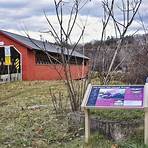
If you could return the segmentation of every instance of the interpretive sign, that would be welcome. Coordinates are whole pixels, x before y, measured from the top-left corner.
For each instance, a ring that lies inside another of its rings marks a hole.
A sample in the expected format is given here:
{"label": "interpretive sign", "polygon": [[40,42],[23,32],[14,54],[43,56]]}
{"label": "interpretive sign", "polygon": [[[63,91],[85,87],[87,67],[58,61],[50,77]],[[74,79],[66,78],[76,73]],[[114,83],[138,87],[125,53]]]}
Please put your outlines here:
{"label": "interpretive sign", "polygon": [[90,119],[89,110],[92,109],[144,109],[145,115],[144,138],[144,142],[147,146],[148,144],[148,77],[145,84],[146,85],[136,85],[122,86],[124,85],[116,86],[110,86],[106,85],[106,86],[93,85],[89,84],[87,89],[81,106],[85,114],[85,142],[88,143],[90,135]]}
{"label": "interpretive sign", "polygon": [[143,100],[144,94],[143,96],[144,90],[144,86],[92,86],[91,89],[90,93],[87,100],[86,107],[92,107],[109,108],[143,108]]}

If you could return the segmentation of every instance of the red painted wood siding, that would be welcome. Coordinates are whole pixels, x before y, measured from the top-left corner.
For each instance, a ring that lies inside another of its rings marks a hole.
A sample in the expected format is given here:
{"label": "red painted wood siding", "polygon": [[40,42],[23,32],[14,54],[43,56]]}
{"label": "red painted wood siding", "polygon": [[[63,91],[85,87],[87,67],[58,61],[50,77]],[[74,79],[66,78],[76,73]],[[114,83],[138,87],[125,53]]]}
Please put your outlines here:
{"label": "red painted wood siding", "polygon": [[[36,64],[35,61],[35,52],[31,50],[28,50],[28,56],[30,65],[29,63],[28,67],[29,65],[29,76],[30,80],[52,80],[65,79],[65,75],[64,70],[62,66],[63,65],[57,64],[47,64],[49,65],[43,64]],[[82,65],[72,65],[71,64],[70,69],[72,76],[73,79],[79,79],[86,76],[88,72],[88,66],[84,66],[83,71],[84,71],[83,73],[83,77],[82,74]]]}
{"label": "red painted wood siding", "polygon": [[[5,45],[13,45],[22,55],[22,79],[25,80],[56,80],[61,79],[60,75],[61,75],[63,80],[65,77],[64,71],[62,65],[59,64],[55,65],[56,64],[40,65],[35,63],[35,54],[34,50],[27,49],[27,47],[25,47],[19,43],[16,42],[11,39],[0,33],[0,41],[3,41]],[[79,79],[86,76],[88,72],[88,66],[84,66],[83,71],[84,69],[83,77],[82,74],[82,65],[71,65],[70,68],[73,80],[74,79]]]}

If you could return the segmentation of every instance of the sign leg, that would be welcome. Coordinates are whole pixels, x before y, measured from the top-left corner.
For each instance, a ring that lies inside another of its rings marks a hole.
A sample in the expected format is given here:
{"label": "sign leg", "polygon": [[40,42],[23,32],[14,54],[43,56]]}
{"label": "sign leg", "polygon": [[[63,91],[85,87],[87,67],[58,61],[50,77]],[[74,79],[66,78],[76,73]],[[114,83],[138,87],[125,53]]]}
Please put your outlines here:
{"label": "sign leg", "polygon": [[85,143],[89,143],[90,133],[90,123],[89,110],[87,109],[84,110],[85,114]]}
{"label": "sign leg", "polygon": [[147,146],[148,144],[148,109],[146,109],[145,112],[145,117],[144,130],[144,142]]}

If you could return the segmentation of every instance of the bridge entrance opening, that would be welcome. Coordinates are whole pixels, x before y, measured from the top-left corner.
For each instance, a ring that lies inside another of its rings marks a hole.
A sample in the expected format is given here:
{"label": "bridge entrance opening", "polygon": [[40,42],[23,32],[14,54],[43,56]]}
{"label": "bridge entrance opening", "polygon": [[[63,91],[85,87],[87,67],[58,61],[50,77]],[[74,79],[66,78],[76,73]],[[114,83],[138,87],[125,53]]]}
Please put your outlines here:
{"label": "bridge entrance opening", "polygon": [[6,46],[1,46],[0,49],[0,82],[6,82],[13,81],[22,80],[22,74],[21,70],[22,72],[21,67],[22,69],[21,55],[17,49],[15,47],[11,46],[9,50],[10,50],[10,57],[7,57],[11,59],[10,60],[9,65],[6,57],[6,52],[5,50]]}

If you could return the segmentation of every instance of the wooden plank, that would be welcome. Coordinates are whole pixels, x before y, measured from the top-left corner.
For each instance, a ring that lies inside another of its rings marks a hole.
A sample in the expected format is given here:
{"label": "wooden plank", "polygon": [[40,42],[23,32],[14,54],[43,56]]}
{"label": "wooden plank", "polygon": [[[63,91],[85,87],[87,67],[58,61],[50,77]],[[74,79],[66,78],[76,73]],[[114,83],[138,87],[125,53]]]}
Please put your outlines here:
{"label": "wooden plank", "polygon": [[148,144],[148,107],[145,111],[145,117],[144,130],[144,142],[147,146]]}
{"label": "wooden plank", "polygon": [[148,144],[148,83],[147,81],[144,87],[144,109],[145,113],[144,126],[144,142],[147,146]]}
{"label": "wooden plank", "polygon": [[144,86],[144,107],[147,108],[148,106],[148,84],[147,82]]}
{"label": "wooden plank", "polygon": [[101,109],[107,110],[105,109],[112,110],[121,110],[119,109],[128,110],[137,109],[142,110],[145,108],[142,106],[140,107],[136,106],[135,107],[133,106],[129,107],[131,106],[87,106],[84,108],[91,109],[99,109],[103,110]]}
{"label": "wooden plank", "polygon": [[134,84],[136,85],[91,85],[94,87],[124,87],[137,86],[145,86],[143,85],[138,85]]}
{"label": "wooden plank", "polygon": [[89,84],[85,93],[84,98],[81,105],[81,107],[83,110],[86,106],[87,101],[91,90],[92,85],[90,84]]}

